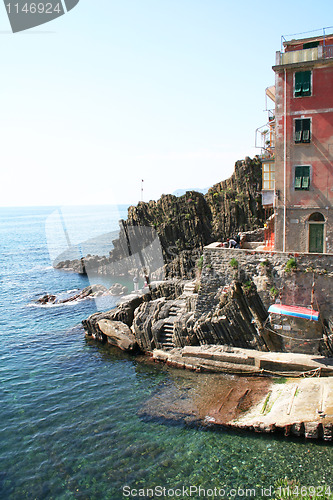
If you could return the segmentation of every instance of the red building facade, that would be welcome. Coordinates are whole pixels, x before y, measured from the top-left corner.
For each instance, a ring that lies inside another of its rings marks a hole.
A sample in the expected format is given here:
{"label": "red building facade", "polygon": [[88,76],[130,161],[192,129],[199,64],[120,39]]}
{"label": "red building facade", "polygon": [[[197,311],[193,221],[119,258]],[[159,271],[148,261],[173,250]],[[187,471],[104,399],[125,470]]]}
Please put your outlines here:
{"label": "red building facade", "polygon": [[275,213],[274,222],[275,239],[274,244],[275,250],[290,252],[333,253],[333,35],[284,42],[284,52],[277,52],[274,69],[276,77],[275,84],[275,149],[269,161],[275,163],[273,168],[275,180],[273,205]]}

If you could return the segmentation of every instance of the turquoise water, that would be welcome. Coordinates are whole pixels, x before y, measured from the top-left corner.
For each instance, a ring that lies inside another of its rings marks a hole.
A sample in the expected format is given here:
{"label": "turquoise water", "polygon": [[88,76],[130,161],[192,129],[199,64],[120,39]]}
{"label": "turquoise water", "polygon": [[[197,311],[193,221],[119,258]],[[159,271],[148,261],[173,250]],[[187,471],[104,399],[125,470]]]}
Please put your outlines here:
{"label": "turquoise water", "polygon": [[[192,498],[203,498],[194,488],[212,489],[221,487],[234,498],[244,498],[242,488],[255,488],[257,496],[261,496],[261,487],[267,488],[283,477],[300,479],[302,485],[317,486],[331,481],[333,454],[330,444],[278,437],[218,431],[196,425],[182,418],[157,413],[149,418],[142,410],[152,397],[162,397],[167,393],[179,398],[179,391],[195,387],[198,375],[171,370],[144,362],[104,346],[86,342],[80,321],[97,309],[93,300],[52,307],[37,307],[34,300],[47,292],[64,293],[87,286],[90,281],[85,277],[52,269],[45,236],[45,221],[53,210],[48,208],[0,209],[1,224],[0,282],[1,286],[0,321],[1,330],[0,383],[0,499],[125,499],[129,489],[121,489],[126,485],[142,497],[150,498],[145,488],[166,487],[164,498],[172,498],[178,488],[193,486]],[[113,231],[120,212],[115,208],[82,208],[82,217],[101,232]],[[125,216],[125,207],[120,207],[121,216]],[[177,497],[187,498],[186,492]],[[207,377],[207,385],[214,379]],[[221,498],[217,494],[209,498]]]}

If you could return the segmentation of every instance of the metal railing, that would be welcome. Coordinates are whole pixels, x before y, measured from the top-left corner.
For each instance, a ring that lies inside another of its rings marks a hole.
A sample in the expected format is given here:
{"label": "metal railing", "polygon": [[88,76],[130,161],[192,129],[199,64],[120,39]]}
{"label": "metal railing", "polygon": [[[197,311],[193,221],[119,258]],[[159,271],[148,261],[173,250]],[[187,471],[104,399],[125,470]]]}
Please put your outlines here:
{"label": "metal railing", "polygon": [[282,35],[281,38],[281,52],[283,52],[284,43],[285,43],[293,39],[297,40],[298,39],[302,39],[310,37],[323,37],[323,43],[324,47],[326,45],[325,41],[327,36],[328,36],[333,33],[333,26],[328,26],[330,27],[325,27],[318,29],[305,32],[297,33],[286,35]]}
{"label": "metal railing", "polygon": [[328,45],[323,47],[323,58],[333,58],[333,45]]}

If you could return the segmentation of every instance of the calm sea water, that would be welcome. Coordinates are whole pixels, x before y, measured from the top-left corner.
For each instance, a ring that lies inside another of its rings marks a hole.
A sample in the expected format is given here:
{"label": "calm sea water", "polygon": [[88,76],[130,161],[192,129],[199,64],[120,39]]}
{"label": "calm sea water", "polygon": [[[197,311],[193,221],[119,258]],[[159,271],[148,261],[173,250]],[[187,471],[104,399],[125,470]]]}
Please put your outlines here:
{"label": "calm sea water", "polygon": [[[262,486],[267,488],[281,478],[299,479],[303,485],[319,485],[331,482],[333,454],[332,447],[324,443],[210,430],[203,427],[190,425],[186,419],[157,413],[150,418],[144,417],[142,410],[152,396],[156,399],[168,393],[179,398],[179,388],[190,390],[196,385],[198,375],[180,372],[148,364],[99,344],[86,343],[80,321],[96,310],[93,299],[54,307],[37,307],[34,300],[47,292],[67,293],[71,290],[80,289],[90,284],[86,277],[54,270],[51,266],[45,230],[53,210],[49,208],[1,208],[0,213],[0,276],[1,290],[0,313],[1,338],[0,365],[0,499],[115,499],[130,498],[122,488],[126,485],[143,497],[142,488],[166,487],[170,498],[177,488],[190,487],[205,488],[209,495],[214,488],[239,489],[233,498],[244,498],[241,488],[255,488],[259,497]],[[77,228],[78,221],[84,221],[85,236],[91,238],[115,230],[120,216],[126,217],[126,207],[81,208],[67,210],[66,220],[74,220],[73,227]],[[204,494],[193,493],[192,498],[201,498]],[[177,498],[188,498],[184,492]]]}

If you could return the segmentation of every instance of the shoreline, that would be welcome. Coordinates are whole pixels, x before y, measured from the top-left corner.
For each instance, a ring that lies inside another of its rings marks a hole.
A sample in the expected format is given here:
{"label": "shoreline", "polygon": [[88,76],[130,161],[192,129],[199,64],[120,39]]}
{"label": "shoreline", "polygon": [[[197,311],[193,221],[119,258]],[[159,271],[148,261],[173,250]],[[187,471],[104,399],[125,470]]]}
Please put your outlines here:
{"label": "shoreline", "polygon": [[[300,371],[298,377],[264,374],[227,371],[228,366],[223,370],[200,365],[200,358],[184,358],[181,364],[179,349],[175,353],[159,350],[136,355],[135,359],[139,362],[159,365],[186,378],[196,376],[191,388],[175,389],[176,393],[170,396],[169,392],[152,396],[139,412],[140,417],[150,420],[165,421],[173,424],[179,424],[183,422],[187,425],[203,426],[219,429],[226,429],[237,432],[251,432],[309,439],[333,442],[333,376],[322,377],[316,376],[303,377]],[[93,337],[86,335],[87,340],[91,342]],[[273,357],[282,353],[269,353]],[[237,353],[228,353],[235,357]],[[224,346],[210,346],[215,348]]]}
{"label": "shoreline", "polygon": [[[218,377],[224,374],[233,374],[237,378],[233,389],[212,395],[211,402],[203,404],[204,412],[197,415],[198,421],[203,425],[214,425],[235,430],[244,430],[265,433],[283,433],[286,437],[291,435],[313,439],[333,440],[333,359],[314,353],[310,354],[272,351],[266,348],[254,349],[229,345],[202,343],[198,345],[176,345],[169,341],[176,335],[164,330],[164,325],[175,325],[175,320],[180,321],[188,314],[185,309],[175,310],[176,304],[190,304],[195,297],[193,290],[189,290],[189,284],[164,282],[158,285],[153,294],[132,296],[129,302],[125,296],[116,309],[103,313],[96,313],[83,322],[87,338],[98,340],[132,353],[141,352],[149,362],[162,363],[171,368],[198,373],[198,381],[205,373]],[[158,419],[159,403],[155,410],[150,410]],[[162,407],[160,415],[164,415],[168,409]],[[282,384],[277,383],[278,379],[283,380]],[[131,348],[126,349],[130,341]],[[137,343],[137,349],[133,346]]]}

